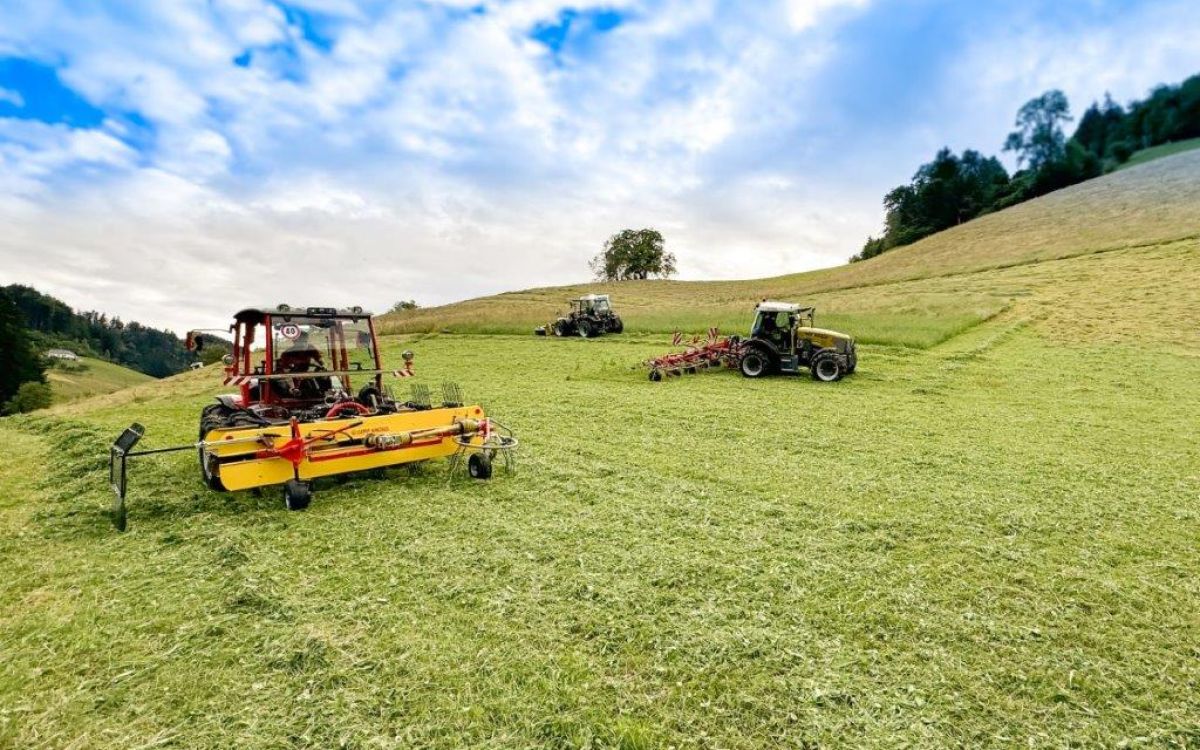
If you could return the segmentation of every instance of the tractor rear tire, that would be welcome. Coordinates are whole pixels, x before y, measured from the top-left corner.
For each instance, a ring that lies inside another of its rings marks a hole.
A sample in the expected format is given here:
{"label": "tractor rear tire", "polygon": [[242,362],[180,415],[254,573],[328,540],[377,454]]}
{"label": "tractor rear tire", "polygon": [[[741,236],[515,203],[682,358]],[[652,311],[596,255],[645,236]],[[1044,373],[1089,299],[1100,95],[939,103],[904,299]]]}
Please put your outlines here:
{"label": "tractor rear tire", "polygon": [[310,484],[296,479],[291,479],[286,482],[284,486],[284,496],[285,506],[288,510],[295,511],[304,510],[310,505],[312,497],[312,493]]}
{"label": "tractor rear tire", "polygon": [[834,382],[841,379],[844,374],[836,354],[832,352],[821,352],[814,356],[810,366],[813,378],[822,382]]}
{"label": "tractor rear tire", "polygon": [[758,349],[752,348],[741,357],[739,364],[739,369],[744,377],[751,378],[758,378],[768,373],[770,369],[770,362],[766,354]]}
{"label": "tractor rear tire", "polygon": [[493,467],[491,459],[486,455],[482,453],[473,453],[469,458],[467,467],[469,476],[474,479],[481,480],[487,480],[491,478],[493,471]]}

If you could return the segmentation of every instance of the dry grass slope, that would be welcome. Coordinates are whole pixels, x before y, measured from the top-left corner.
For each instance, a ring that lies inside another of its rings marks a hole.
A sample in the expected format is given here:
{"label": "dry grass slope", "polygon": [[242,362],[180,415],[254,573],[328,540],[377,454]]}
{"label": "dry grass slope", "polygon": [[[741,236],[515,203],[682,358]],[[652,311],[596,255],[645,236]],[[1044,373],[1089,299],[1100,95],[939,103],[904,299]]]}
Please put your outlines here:
{"label": "dry grass slope", "polygon": [[1200,235],[1200,151],[1191,151],[1108,175],[971,222],[862,263],[766,279],[713,282],[629,282],[532,289],[383,317],[383,329],[393,333],[441,331],[480,333],[525,333],[563,308],[565,299],[590,291],[611,292],[631,331],[701,330],[714,323],[730,331],[745,328],[752,303],[765,296],[814,302],[827,317],[823,322],[844,327],[868,342],[926,347],[996,313],[1012,301],[989,293],[973,297],[956,294],[919,295],[899,283],[958,275],[1140,245],[1147,246]]}

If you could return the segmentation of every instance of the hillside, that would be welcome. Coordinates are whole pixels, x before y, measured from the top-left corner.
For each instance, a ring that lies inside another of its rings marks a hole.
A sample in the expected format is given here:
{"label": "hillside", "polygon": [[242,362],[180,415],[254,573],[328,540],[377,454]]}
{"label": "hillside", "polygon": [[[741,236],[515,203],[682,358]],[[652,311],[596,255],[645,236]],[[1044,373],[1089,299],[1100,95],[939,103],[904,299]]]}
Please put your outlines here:
{"label": "hillside", "polygon": [[[133,420],[147,425],[140,449],[191,444],[201,408],[227,389],[216,366],[0,422],[0,686],[0,745],[16,747],[281,747],[826,748],[1193,747],[1200,736],[1200,511],[1200,410],[1200,151],[1154,161],[965,225],[864,264],[757,281],[611,284],[633,329],[744,327],[753,301],[761,295],[807,299],[863,340],[857,373],[831,385],[803,377],[746,378],[727,370],[651,383],[637,363],[668,348],[667,335],[537,339],[526,330],[586,286],[525,291],[384,320],[391,329],[417,331],[384,340],[386,362],[415,350],[417,385],[453,380],[520,436],[519,471],[482,484],[449,475],[443,462],[326,480],[306,513],[286,513],[277,490],[221,494],[204,488],[193,450],[135,458],[130,465],[130,531],[120,536],[109,526],[108,445]],[[519,336],[426,334],[443,325],[459,330],[518,330]]]}
{"label": "hillside", "polygon": [[609,292],[631,331],[667,332],[675,328],[698,331],[715,324],[730,332],[744,329],[754,302],[765,296],[816,303],[825,323],[846,328],[867,342],[927,346],[1004,308],[1014,297],[982,288],[974,295],[961,293],[957,282],[934,282],[980,271],[1200,236],[1200,151],[1192,151],[1151,162],[1086,182],[984,217],[860,263],[766,279],[715,282],[643,281],[533,289],[382,317],[382,329],[395,333],[446,330],[455,332],[526,333],[565,307],[565,299],[590,291]]}
{"label": "hillside", "polygon": [[83,357],[76,363],[72,363],[66,370],[62,367],[51,367],[46,372],[46,377],[52,388],[55,404],[109,393],[156,380],[147,375],[116,364],[93,358]]}

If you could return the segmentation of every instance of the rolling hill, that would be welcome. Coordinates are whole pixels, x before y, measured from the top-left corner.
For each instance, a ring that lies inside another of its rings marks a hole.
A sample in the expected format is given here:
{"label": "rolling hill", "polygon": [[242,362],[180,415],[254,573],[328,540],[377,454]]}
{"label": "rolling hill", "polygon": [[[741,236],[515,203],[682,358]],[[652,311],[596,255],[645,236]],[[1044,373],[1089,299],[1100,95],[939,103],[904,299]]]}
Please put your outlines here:
{"label": "rolling hill", "polygon": [[67,369],[53,367],[47,370],[46,375],[51,387],[56,404],[109,393],[137,385],[155,381],[152,377],[113,363],[93,358],[84,357]]}
{"label": "rolling hill", "polygon": [[1200,151],[1191,151],[1151,162],[1083,183],[981,218],[864,262],[827,269],[764,279],[713,282],[647,281],[584,284],[520,291],[382,317],[382,329],[394,333],[440,331],[482,333],[526,333],[564,308],[566,299],[591,291],[608,292],[632,332],[668,332],[676,328],[698,332],[717,324],[727,331],[741,331],[747,324],[754,303],[763,297],[799,300],[816,305],[824,323],[851,331],[865,342],[917,346],[932,345],[999,311],[1029,291],[1014,279],[1037,281],[1034,263],[1126,250],[1137,254],[1140,249],[1200,238]]}
{"label": "rolling hill", "polygon": [[[214,367],[0,421],[0,746],[21,747],[518,747],[595,748],[1194,747],[1200,738],[1200,447],[1200,151],[1160,159],[994,214],[861,264],[759,281],[642,282],[609,286],[635,334],[590,340],[536,338],[528,333],[566,298],[596,285],[532,290],[386,318],[385,359],[414,349],[418,384],[455,380],[521,437],[520,472],[483,483],[448,477],[443,464],[324,482],[306,513],[286,513],[277,492],[220,494],[203,487],[193,450],[133,459],[128,533],[109,527],[108,444],[132,420],[147,425],[143,449],[192,443],[200,409],[225,389]],[[742,328],[759,296],[806,299],[863,341],[857,373],[831,385],[791,376],[749,380],[727,370],[651,383],[637,362],[667,349],[668,329]]]}

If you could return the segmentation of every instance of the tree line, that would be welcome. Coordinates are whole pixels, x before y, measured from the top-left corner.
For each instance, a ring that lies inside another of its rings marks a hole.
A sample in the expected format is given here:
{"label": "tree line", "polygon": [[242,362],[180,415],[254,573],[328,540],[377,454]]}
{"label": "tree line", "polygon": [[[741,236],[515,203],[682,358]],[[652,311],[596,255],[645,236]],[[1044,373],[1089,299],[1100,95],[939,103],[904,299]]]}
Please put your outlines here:
{"label": "tree line", "polygon": [[1017,155],[1018,170],[1011,176],[999,160],[968,149],[958,156],[946,147],[918,169],[910,183],[893,189],[884,197],[885,225],[882,236],[868,238],[860,252],[851,258],[851,262],[867,259],[964,222],[1114,170],[1141,149],[1200,136],[1200,74],[1176,86],[1164,85],[1155,88],[1147,99],[1123,107],[1107,95],[1103,103],[1093,102],[1081,117],[1073,135],[1067,139],[1063,127],[1073,121],[1067,97],[1058,89],[1046,92],[1022,106],[1003,148]]}
{"label": "tree line", "polygon": [[28,411],[49,405],[51,396],[45,376],[45,364],[34,348],[25,320],[20,310],[5,288],[0,288],[0,415]]}
{"label": "tree line", "polygon": [[127,323],[97,311],[76,312],[62,301],[27,286],[14,284],[0,289],[22,316],[32,346],[37,350],[58,347],[70,349],[77,353],[114,362],[154,377],[163,377],[184,371],[194,359],[180,339],[171,332],[148,327],[135,322]]}

